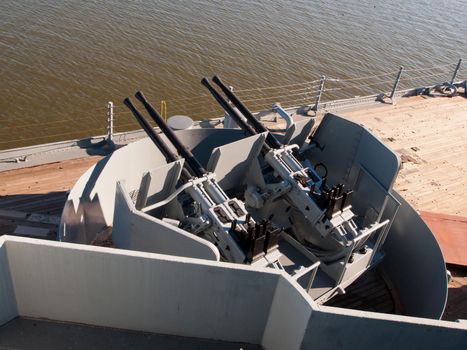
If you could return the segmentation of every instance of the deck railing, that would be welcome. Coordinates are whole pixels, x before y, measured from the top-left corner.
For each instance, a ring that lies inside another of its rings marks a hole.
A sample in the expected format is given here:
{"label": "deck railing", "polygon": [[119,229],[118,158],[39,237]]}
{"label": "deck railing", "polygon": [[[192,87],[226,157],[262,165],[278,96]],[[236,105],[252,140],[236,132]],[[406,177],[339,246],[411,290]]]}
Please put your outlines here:
{"label": "deck railing", "polygon": [[[362,104],[373,103],[378,100],[385,103],[395,103],[399,97],[415,92],[419,93],[438,84],[463,81],[465,94],[467,71],[460,58],[457,62],[427,67],[400,67],[396,70],[373,75],[339,78],[327,76],[322,76],[300,82],[276,86],[250,87],[235,86],[235,92],[244,103],[253,111],[270,110],[274,102],[280,102],[283,107],[307,106],[310,112],[334,111]],[[102,106],[91,111],[87,111],[85,116],[78,119],[50,115],[50,122],[24,123],[19,119],[10,125],[2,125],[0,132],[0,149],[6,149],[50,142],[80,138],[100,134],[111,143],[114,133],[139,129],[130,112],[122,105],[109,102],[106,107]],[[200,95],[175,98],[164,97],[158,100],[153,100],[154,104],[164,109],[165,115],[187,115],[198,120],[221,117],[224,113],[208,93]]]}
{"label": "deck railing", "polygon": [[[429,67],[407,69],[401,66],[396,71],[352,78],[338,78],[323,76],[317,79],[297,83],[275,86],[244,88],[235,88],[235,92],[246,105],[253,111],[269,110],[275,102],[280,102],[283,107],[292,107],[307,106],[311,111],[336,110],[347,108],[360,104],[372,103],[378,100],[387,103],[395,104],[398,98],[405,95],[444,83],[454,83],[458,77],[462,66],[461,58],[456,64],[446,64]],[[222,116],[223,112],[209,94],[190,97],[183,97],[174,99],[164,98],[160,101],[165,104],[166,110],[171,115],[182,114],[191,116],[195,119],[205,119]],[[138,128],[138,124],[132,120],[130,112],[120,106],[117,112],[117,132]]]}

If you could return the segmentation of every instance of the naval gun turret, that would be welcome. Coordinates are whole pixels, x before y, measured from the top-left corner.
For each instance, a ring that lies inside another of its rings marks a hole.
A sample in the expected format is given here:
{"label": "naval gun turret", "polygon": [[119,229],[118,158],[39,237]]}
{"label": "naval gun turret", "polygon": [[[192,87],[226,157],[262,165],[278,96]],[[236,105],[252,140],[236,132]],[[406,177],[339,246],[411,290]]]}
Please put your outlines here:
{"label": "naval gun turret", "polygon": [[[347,287],[369,269],[378,266],[389,276],[391,290],[406,309],[407,314],[437,317],[441,314],[446,296],[446,275],[441,253],[432,234],[412,208],[392,188],[401,163],[399,157],[365,127],[330,113],[325,114],[308,144],[313,119],[295,120],[293,133],[288,129],[285,135],[269,133],[230,95],[223,96],[215,90],[214,96],[243,129],[213,128],[214,124],[206,122],[192,129],[175,131],[176,141],[141,93],[136,96],[163,131],[157,134],[143,118],[136,117],[149,136],[119,148],[87,171],[71,190],[62,215],[59,236],[62,241],[92,244],[97,236],[110,231],[113,245],[117,248],[214,261],[226,261],[250,265],[252,269],[266,266],[282,270],[301,285],[316,302],[322,304],[337,294],[346,293]],[[325,222],[332,224],[332,229],[318,226]],[[237,113],[230,111],[230,102],[238,109]],[[212,79],[222,88],[221,79]],[[246,120],[243,126],[237,115]]]}
{"label": "naval gun turret", "polygon": [[[266,266],[278,263],[277,244],[280,229],[273,226],[269,220],[263,220],[256,222],[247,211],[243,202],[236,198],[229,198],[216,181],[215,175],[207,171],[189,149],[185,147],[179,139],[145,97],[142,92],[138,91],[135,96],[144,106],[146,110],[170,141],[177,151],[179,155],[174,154],[170,149],[140,113],[129,98],[124,99],[124,103],[131,111],[136,119],[149,137],[165,157],[168,163],[183,159],[184,163],[180,179],[181,185],[170,197],[186,192],[192,200],[181,207],[183,214],[173,218],[180,222],[179,226],[191,233],[196,234],[214,243],[219,250],[223,260],[236,263],[249,263],[258,266]],[[146,212],[153,210],[165,204],[167,199],[141,209]]]}
{"label": "naval gun turret", "polygon": [[[256,213],[263,217],[279,217],[273,213],[286,212],[287,221],[282,220],[274,222],[286,229],[291,235],[290,239],[297,240],[309,253],[313,259],[322,263],[321,268],[338,284],[348,279],[352,280],[363,271],[376,265],[381,259],[383,254],[380,249],[385,233],[389,229],[390,217],[382,220],[378,217],[371,221],[356,223],[356,215],[352,209],[353,189],[345,189],[344,183],[336,183],[331,186],[326,184],[326,179],[317,172],[318,165],[326,169],[323,163],[312,166],[310,160],[301,161],[295,156],[300,147],[294,144],[285,146],[261,124],[231,90],[216,76],[211,80],[219,86],[228,99],[228,102],[205,78],[201,81],[225,111],[243,130],[251,135],[267,132],[266,142],[261,152],[264,164],[263,173],[267,185],[262,188],[249,186],[245,192],[245,202],[247,207],[254,208]],[[280,190],[280,196],[274,196],[275,204],[268,202],[268,188],[274,184],[276,193]],[[284,199],[282,205],[276,202],[280,198]]]}

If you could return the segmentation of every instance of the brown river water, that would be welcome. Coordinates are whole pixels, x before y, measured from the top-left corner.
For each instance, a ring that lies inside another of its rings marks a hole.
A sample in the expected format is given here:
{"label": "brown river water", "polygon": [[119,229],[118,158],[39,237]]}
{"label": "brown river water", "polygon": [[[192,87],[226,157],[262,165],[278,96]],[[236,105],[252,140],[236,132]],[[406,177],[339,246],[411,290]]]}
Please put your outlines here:
{"label": "brown river water", "polygon": [[[115,103],[116,131],[133,129],[137,126],[121,102],[140,88],[158,108],[161,100],[167,101],[168,115],[188,114],[198,119],[220,116],[220,112],[199,82],[202,77],[217,74],[234,87],[253,110],[265,108],[277,100],[290,105],[313,102],[317,79],[321,76],[343,79],[360,78],[339,84],[330,82],[326,98],[341,98],[389,90],[401,64],[407,69],[400,87],[410,87],[449,80],[458,60],[467,56],[467,8],[465,0],[439,1],[402,0],[294,1],[281,0],[239,1],[202,0],[188,1],[150,1],[6,0],[0,0],[0,149],[101,134],[105,133],[107,100]],[[463,80],[467,78],[466,61],[460,72]]]}

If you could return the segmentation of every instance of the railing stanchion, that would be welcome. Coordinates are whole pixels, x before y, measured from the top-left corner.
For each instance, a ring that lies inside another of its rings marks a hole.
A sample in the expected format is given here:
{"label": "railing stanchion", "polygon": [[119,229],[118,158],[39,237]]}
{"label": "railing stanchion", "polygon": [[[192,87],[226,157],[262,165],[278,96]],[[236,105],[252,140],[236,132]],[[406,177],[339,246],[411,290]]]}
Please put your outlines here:
{"label": "railing stanchion", "polygon": [[314,280],[316,276],[318,269],[318,268],[320,265],[320,261],[318,261],[312,265],[312,269],[310,277],[307,285],[306,292],[308,293],[310,290],[312,286]]}
{"label": "railing stanchion", "polygon": [[316,99],[315,104],[313,108],[316,113],[318,112],[319,105],[322,95],[322,94],[324,90],[324,85],[326,77],[323,74],[320,79],[320,84],[317,98]]}
{"label": "railing stanchion", "polygon": [[107,107],[107,144],[108,142],[111,146],[113,143],[113,134],[114,120],[113,107],[113,102],[109,101]]}
{"label": "railing stanchion", "polygon": [[402,66],[400,66],[398,73],[398,74],[394,83],[391,93],[389,97],[393,106],[395,103],[395,96],[397,88],[399,84],[404,67]]}
{"label": "railing stanchion", "polygon": [[462,58],[461,60],[460,58],[455,69],[450,83],[453,84],[456,78],[458,72],[460,68],[462,62]]}

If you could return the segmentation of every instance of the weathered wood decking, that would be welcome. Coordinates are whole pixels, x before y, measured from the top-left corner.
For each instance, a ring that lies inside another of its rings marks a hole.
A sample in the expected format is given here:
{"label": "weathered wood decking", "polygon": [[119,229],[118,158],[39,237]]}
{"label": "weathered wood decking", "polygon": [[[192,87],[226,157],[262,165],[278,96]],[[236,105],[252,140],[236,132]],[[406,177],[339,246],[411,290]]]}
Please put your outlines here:
{"label": "weathered wood decking", "polygon": [[100,159],[102,158],[98,156],[92,156],[84,158],[68,160],[55,163],[8,171],[0,172],[0,195],[3,201],[5,196],[19,195],[42,194],[53,192],[57,192],[68,191],[82,174]]}
{"label": "weathered wood decking", "polygon": [[[395,187],[417,210],[455,215],[467,216],[467,126],[467,99],[462,97],[446,98],[413,97],[400,99],[395,106],[382,104],[338,113],[369,128],[402,157],[403,165]],[[50,230],[49,237],[53,235],[54,223],[60,215],[68,191],[82,174],[101,157],[95,156],[16,170],[0,172],[0,235],[12,233],[27,222],[27,225]],[[455,269],[454,278],[450,285],[450,299],[445,316],[446,319],[467,318],[467,298],[465,268]],[[50,216],[52,220],[36,220],[33,215],[38,213]]]}
{"label": "weathered wood decking", "polygon": [[47,238],[55,238],[56,228],[69,190],[83,173],[102,157],[94,156],[85,158],[69,160],[55,163],[8,171],[0,172],[0,234],[17,234],[36,236]]}
{"label": "weathered wood decking", "polygon": [[454,215],[467,216],[467,138],[467,99],[463,97],[444,98],[436,98],[419,96],[399,100],[396,106],[387,105],[339,113],[339,114],[364,125],[375,133],[392,149],[402,156],[403,166],[395,186],[396,190],[418,210]]}

